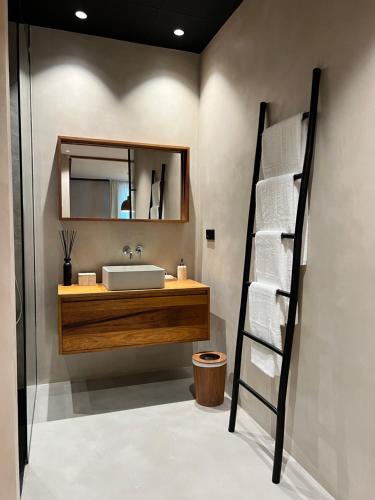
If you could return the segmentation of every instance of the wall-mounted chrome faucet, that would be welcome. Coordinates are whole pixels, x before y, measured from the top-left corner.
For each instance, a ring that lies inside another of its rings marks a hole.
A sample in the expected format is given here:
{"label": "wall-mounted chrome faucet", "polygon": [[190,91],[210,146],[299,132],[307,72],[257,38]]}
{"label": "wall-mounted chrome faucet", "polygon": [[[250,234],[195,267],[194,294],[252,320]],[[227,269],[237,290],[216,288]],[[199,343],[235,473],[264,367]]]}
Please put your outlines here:
{"label": "wall-mounted chrome faucet", "polygon": [[125,245],[122,250],[122,252],[124,256],[128,256],[131,261],[133,254],[133,253],[129,245]]}
{"label": "wall-mounted chrome faucet", "polygon": [[137,245],[134,252],[132,251],[130,246],[129,245],[125,245],[122,250],[123,255],[131,260],[135,252],[135,254],[140,258],[141,258],[144,248],[142,245],[138,244]]}

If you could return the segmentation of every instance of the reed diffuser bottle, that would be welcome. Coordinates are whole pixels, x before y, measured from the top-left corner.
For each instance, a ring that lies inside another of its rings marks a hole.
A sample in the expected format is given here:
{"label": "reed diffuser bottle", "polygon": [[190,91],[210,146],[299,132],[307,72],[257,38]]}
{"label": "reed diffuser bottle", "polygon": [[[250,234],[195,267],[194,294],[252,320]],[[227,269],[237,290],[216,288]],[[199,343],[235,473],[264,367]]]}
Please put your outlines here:
{"label": "reed diffuser bottle", "polygon": [[71,255],[73,247],[77,232],[74,230],[59,230],[60,239],[62,244],[64,254],[63,275],[63,282],[64,286],[72,286],[72,272]]}

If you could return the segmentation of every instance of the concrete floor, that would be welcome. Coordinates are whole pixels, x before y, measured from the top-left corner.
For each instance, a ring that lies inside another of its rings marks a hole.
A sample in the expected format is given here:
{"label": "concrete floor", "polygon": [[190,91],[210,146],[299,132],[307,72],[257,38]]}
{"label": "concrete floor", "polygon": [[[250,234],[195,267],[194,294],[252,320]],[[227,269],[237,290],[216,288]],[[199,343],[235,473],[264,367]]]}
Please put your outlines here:
{"label": "concrete floor", "polygon": [[229,413],[229,399],[220,407],[210,409],[198,406],[191,396],[192,379],[180,374],[178,378],[167,380],[162,376],[153,375],[153,382],[146,378],[138,385],[122,381],[86,382],[78,384],[65,383],[39,387],[32,441],[30,461],[25,473],[22,500],[202,500],[208,498],[220,500],[332,499],[291,457],[286,457],[281,484],[275,486],[271,481],[273,441],[243,410],[239,409],[237,431],[234,435],[227,432]]}

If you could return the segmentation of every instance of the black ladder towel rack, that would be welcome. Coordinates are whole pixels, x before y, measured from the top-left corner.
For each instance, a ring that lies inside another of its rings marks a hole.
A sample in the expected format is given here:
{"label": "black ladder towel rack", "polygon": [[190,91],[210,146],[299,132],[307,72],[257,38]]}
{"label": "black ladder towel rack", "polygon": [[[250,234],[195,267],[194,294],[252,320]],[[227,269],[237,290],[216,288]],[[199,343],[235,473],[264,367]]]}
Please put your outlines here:
{"label": "black ladder towel rack", "polygon": [[[284,345],[282,350],[251,334],[244,329],[246,316],[252,249],[256,202],[256,185],[259,179],[262,150],[262,136],[264,129],[267,103],[261,102],[260,107],[258,129],[250,203],[241,298],[237,338],[230,418],[228,431],[234,433],[235,429],[238,401],[239,386],[246,389],[273,412],[277,416],[274,459],[272,480],[275,484],[280,482],[284,439],[285,415],[285,408],[290,364],[293,342],[298,297],[304,218],[314,147],[319,91],[321,69],[316,67],[313,71],[310,107],[309,113],[305,113],[303,118],[309,118],[307,137],[302,173],[294,177],[301,179],[300,191],[297,209],[295,229],[295,233],[282,233],[282,237],[294,239],[294,246],[290,293],[279,289],[276,293],[289,298],[289,306]],[[249,338],[282,356],[282,362],[278,395],[277,406],[275,406],[256,391],[241,378],[241,362],[244,337]]]}

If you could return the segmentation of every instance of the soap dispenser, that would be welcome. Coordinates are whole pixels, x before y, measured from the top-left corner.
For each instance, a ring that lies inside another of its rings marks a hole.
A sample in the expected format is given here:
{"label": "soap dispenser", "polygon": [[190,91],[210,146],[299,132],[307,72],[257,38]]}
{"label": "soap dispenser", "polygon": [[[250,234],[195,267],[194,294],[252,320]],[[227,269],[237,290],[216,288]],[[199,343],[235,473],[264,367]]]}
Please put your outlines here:
{"label": "soap dispenser", "polygon": [[187,267],[184,263],[183,259],[181,259],[180,264],[177,268],[177,279],[180,280],[186,280],[187,278]]}

